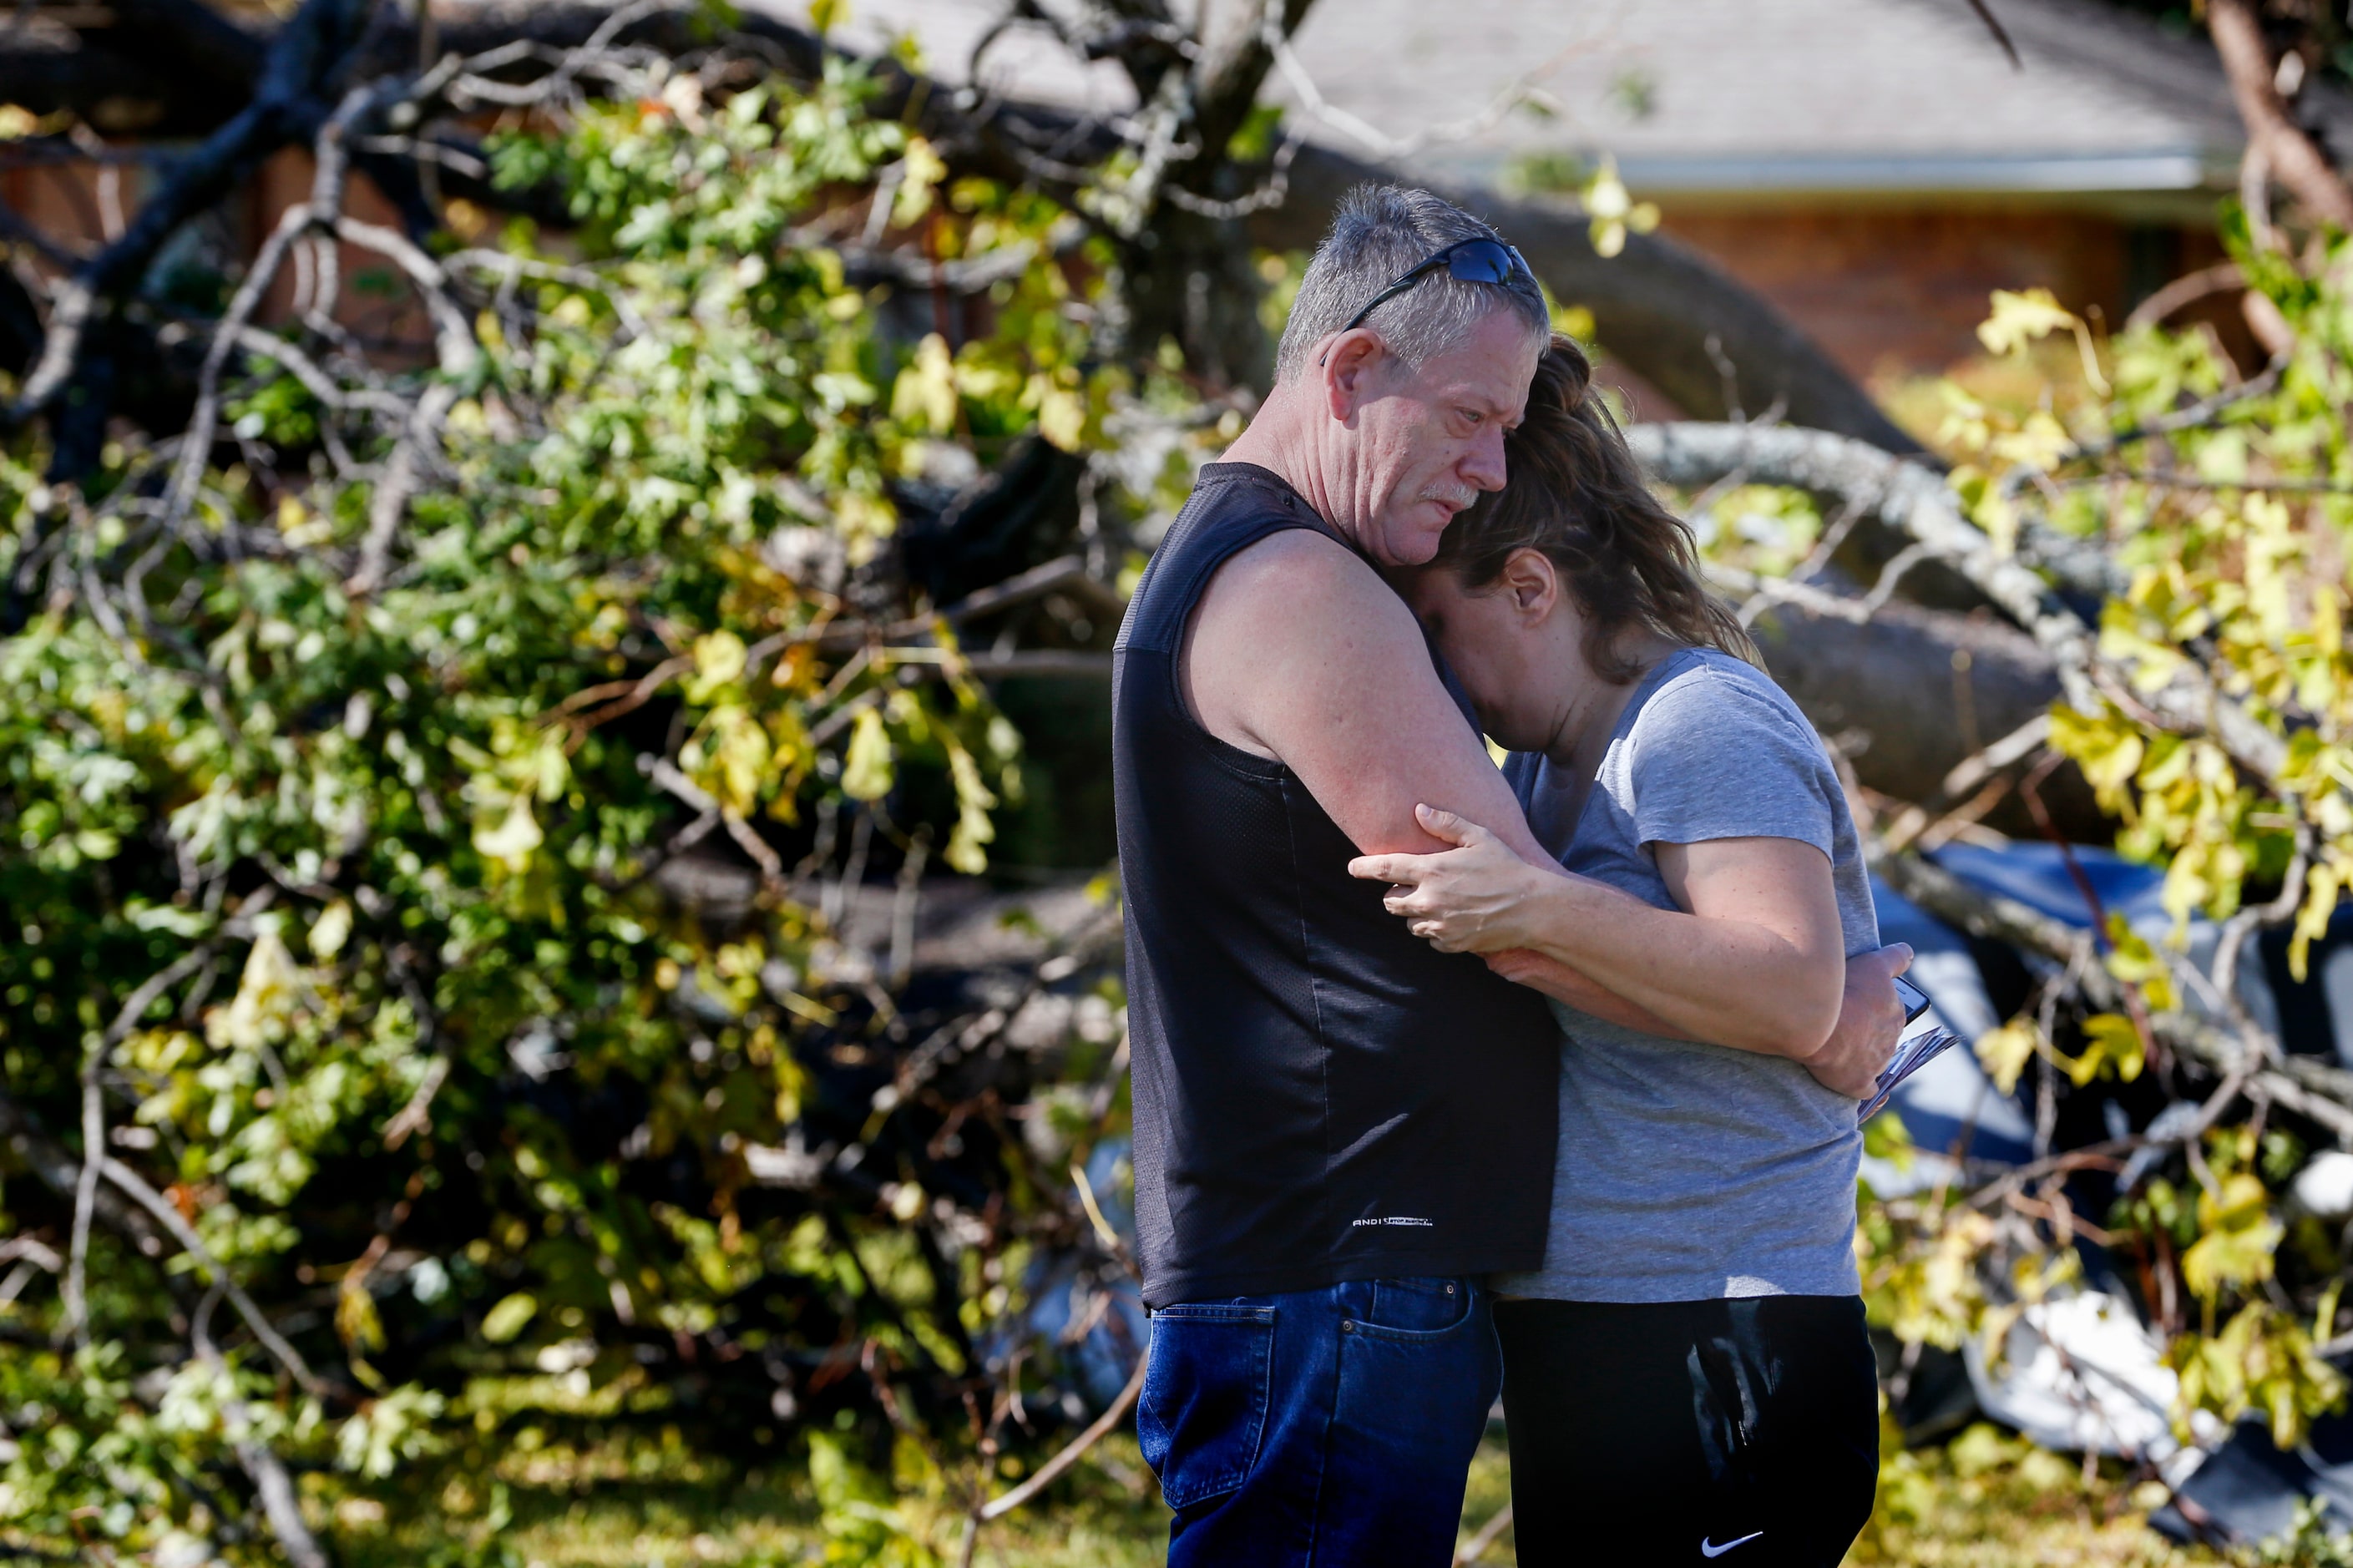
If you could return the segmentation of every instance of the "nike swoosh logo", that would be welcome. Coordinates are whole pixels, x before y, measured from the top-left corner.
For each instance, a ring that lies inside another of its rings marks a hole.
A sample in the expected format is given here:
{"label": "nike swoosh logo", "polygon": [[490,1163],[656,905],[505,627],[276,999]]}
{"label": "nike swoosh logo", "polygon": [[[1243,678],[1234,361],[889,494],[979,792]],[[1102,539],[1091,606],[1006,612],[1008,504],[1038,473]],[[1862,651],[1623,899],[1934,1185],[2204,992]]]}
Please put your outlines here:
{"label": "nike swoosh logo", "polygon": [[1701,1548],[1703,1555],[1709,1559],[1716,1558],[1737,1547],[1761,1537],[1764,1532],[1759,1531],[1719,1545],[1704,1537]]}

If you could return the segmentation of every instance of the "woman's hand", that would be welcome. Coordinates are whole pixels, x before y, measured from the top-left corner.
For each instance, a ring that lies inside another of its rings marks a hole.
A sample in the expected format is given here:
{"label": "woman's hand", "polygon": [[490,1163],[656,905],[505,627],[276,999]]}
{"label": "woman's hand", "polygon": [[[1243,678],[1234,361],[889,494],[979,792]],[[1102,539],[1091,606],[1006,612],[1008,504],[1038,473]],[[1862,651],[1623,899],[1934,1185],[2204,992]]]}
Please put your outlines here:
{"label": "woman's hand", "polygon": [[1909,945],[1899,942],[1850,958],[1847,963],[1841,1014],[1837,1025],[1820,1049],[1801,1062],[1822,1085],[1856,1100],[1869,1100],[1877,1089],[1877,1078],[1892,1058],[1905,1024],[1904,1005],[1894,985],[1894,977],[1907,969],[1915,954]]}
{"label": "woman's hand", "polygon": [[1383,901],[1389,911],[1407,920],[1409,931],[1442,952],[1493,952],[1530,945],[1530,934],[1522,919],[1529,899],[1547,882],[1564,879],[1530,865],[1489,831],[1455,815],[1423,805],[1416,806],[1416,820],[1427,834],[1457,847],[1427,855],[1359,856],[1347,868],[1353,877],[1393,884]]}

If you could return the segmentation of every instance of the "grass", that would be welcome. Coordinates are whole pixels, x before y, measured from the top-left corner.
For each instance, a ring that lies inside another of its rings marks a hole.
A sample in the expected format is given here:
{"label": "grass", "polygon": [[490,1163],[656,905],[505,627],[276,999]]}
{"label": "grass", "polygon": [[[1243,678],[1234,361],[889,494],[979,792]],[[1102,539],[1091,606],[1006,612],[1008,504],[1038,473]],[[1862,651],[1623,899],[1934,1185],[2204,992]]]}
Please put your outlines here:
{"label": "grass", "polygon": [[2179,1547],[2147,1527],[2147,1513],[2167,1500],[2162,1485],[2135,1482],[2112,1462],[2085,1474],[2079,1462],[2040,1449],[1981,1424],[1945,1447],[1894,1455],[1883,1461],[1879,1501],[1872,1522],[1847,1559],[1850,1568],[1883,1564],[1943,1568],[2186,1568],[2232,1561],[2211,1550]]}
{"label": "grass", "polygon": [[[426,1485],[311,1498],[313,1510],[353,1568],[439,1568],[504,1562],[515,1568],[775,1568],[801,1563],[873,1563],[905,1568],[955,1562],[963,1520],[920,1458],[902,1449],[894,1483],[868,1477],[875,1506],[861,1510],[836,1490],[827,1507],[804,1467],[727,1477],[666,1444],[639,1442],[632,1450],[511,1450],[487,1469],[459,1461]],[[2147,1512],[2164,1498],[2109,1464],[2093,1471],[1981,1426],[1945,1447],[1890,1457],[1874,1520],[1848,1558],[1849,1568],[2198,1568],[2232,1562],[2210,1551],[2179,1548],[2146,1528]],[[1029,1509],[987,1528],[976,1560],[988,1568],[1141,1568],[1164,1562],[1166,1518],[1130,1435],[1112,1438],[1052,1494],[1051,1507]],[[1466,1539],[1508,1501],[1509,1455],[1499,1438],[1484,1446],[1469,1478],[1462,1536]],[[1517,1563],[1508,1529],[1480,1560],[1488,1565]]]}

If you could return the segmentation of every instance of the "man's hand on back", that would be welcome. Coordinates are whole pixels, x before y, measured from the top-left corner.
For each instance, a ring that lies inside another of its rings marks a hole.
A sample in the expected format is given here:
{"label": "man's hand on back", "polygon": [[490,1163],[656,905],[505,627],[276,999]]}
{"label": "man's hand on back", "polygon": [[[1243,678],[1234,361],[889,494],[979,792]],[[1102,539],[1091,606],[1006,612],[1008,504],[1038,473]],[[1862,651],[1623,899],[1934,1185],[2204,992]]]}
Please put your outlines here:
{"label": "man's hand on back", "polygon": [[1894,985],[1894,977],[1907,969],[1915,954],[1907,944],[1897,943],[1852,957],[1848,961],[1841,1010],[1836,1026],[1822,1047],[1802,1063],[1820,1082],[1846,1097],[1865,1100],[1876,1090],[1876,1079],[1892,1057],[1905,1023],[1904,1005]]}

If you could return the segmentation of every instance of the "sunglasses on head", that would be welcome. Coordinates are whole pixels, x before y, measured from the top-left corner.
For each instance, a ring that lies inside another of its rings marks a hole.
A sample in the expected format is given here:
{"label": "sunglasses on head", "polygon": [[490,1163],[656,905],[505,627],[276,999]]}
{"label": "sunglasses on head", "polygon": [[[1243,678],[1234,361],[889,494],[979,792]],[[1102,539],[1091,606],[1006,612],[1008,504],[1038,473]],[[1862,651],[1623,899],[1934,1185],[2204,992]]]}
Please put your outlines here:
{"label": "sunglasses on head", "polygon": [[1378,307],[1411,288],[1423,278],[1442,266],[1455,280],[1492,284],[1507,284],[1514,268],[1533,278],[1532,270],[1515,247],[1494,239],[1474,238],[1448,246],[1420,261],[1376,295],[1350,319],[1343,331],[1355,330]]}

